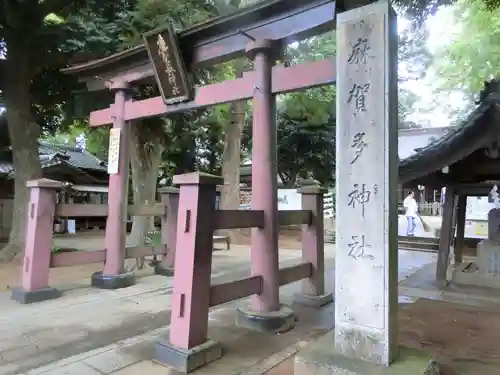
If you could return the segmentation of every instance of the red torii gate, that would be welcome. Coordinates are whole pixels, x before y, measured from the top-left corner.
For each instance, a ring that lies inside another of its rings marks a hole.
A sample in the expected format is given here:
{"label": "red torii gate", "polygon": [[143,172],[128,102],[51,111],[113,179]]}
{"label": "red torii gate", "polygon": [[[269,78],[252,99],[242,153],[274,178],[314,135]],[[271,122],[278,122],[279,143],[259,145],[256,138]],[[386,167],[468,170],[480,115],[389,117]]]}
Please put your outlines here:
{"label": "red torii gate", "polygon": [[[252,154],[252,211],[216,211],[214,205],[216,186],[224,182],[219,177],[196,172],[174,177],[174,184],[180,185],[178,222],[170,227],[165,224],[163,233],[177,226],[175,242],[167,242],[168,246],[181,249],[175,256],[173,303],[169,338],[157,344],[154,360],[188,373],[222,356],[221,345],[208,339],[208,317],[209,307],[252,295],[251,310],[238,310],[237,322],[249,328],[277,332],[293,327],[293,310],[279,304],[279,286],[303,279],[303,290],[297,297],[298,302],[318,307],[332,301],[332,295],[324,292],[324,275],[322,189],[318,186],[306,186],[301,189],[303,210],[292,212],[277,212],[275,94],[333,83],[337,75],[333,58],[293,67],[273,66],[285,42],[333,29],[337,13],[348,9],[330,0],[270,0],[247,10],[183,31],[178,35],[184,60],[190,68],[226,61],[246,53],[254,60],[254,71],[239,79],[197,88],[192,102],[164,105],[162,97],[135,102],[128,97],[131,84],[152,77],[155,73],[144,45],[100,60],[65,69],[67,73],[80,75],[90,90],[108,89],[115,92],[115,102],[110,108],[91,113],[91,126],[113,124],[112,136],[118,139],[117,162],[112,163],[107,213],[106,250],[96,255],[105,262],[103,272],[92,275],[92,284],[106,289],[130,286],[134,281],[133,274],[123,274],[125,246],[126,183],[128,176],[128,121],[249,98],[253,99],[253,136],[256,140]],[[337,193],[338,202],[336,274],[336,296],[335,329],[296,355],[295,374],[322,373],[412,373],[439,374],[438,363],[415,351],[399,351],[397,347],[397,232],[393,223],[397,212],[394,196],[397,185],[397,31],[395,14],[388,1],[352,1],[350,11],[339,15],[337,28],[338,66],[340,72],[337,94],[337,175],[343,178],[338,180]],[[22,286],[12,293],[15,298],[34,301],[57,297],[54,288],[46,288],[49,264],[54,260],[61,262],[65,258],[50,256],[55,190],[61,186],[57,181],[30,181],[31,197]],[[252,227],[251,277],[211,286],[212,237],[214,229]],[[279,270],[278,251],[278,224],[302,224],[302,263]],[[370,132],[370,146],[358,164],[352,165],[352,137]],[[364,189],[370,183],[374,198],[364,211],[372,192]],[[362,215],[354,215],[355,198]],[[355,108],[349,104],[357,91]],[[170,75],[164,60],[163,73]],[[365,231],[370,242],[365,244]]]}
{"label": "red torii gate", "polygon": [[[265,95],[263,102],[273,101],[276,94],[334,83],[336,78],[335,57],[291,67],[281,65],[273,66],[275,59],[282,53],[283,43],[317,34],[333,28],[334,24],[335,3],[330,0],[309,1],[305,0],[272,0],[224,18],[211,20],[205,23],[180,32],[178,38],[186,64],[193,69],[198,67],[230,60],[250,52],[254,47],[260,51],[265,50],[265,60],[260,59],[262,67],[246,73],[240,78],[195,88],[192,101],[182,103],[166,105],[161,97],[135,101],[128,98],[128,87],[135,82],[151,78],[156,73],[144,45],[97,60],[63,69],[65,73],[78,75],[91,91],[106,89],[115,91],[115,102],[109,108],[91,112],[89,122],[92,127],[113,124],[114,129],[120,129],[122,139],[128,139],[127,121],[168,114],[246,99],[254,98],[254,113],[258,115],[260,111],[255,108],[255,99],[261,95]],[[126,211],[124,205],[128,172],[124,158],[120,158],[120,167],[118,173],[110,175],[108,227],[115,228],[106,235],[106,248],[111,254],[107,259],[104,273],[108,284],[127,286],[133,282],[125,277],[113,280],[108,277],[121,275],[125,236],[124,231]],[[254,152],[252,177],[253,181],[275,180],[276,164],[268,165],[269,170],[261,171],[266,165],[266,152]],[[267,138],[273,131],[273,120],[269,118],[270,124],[263,122],[253,129],[254,135],[263,132]],[[256,91],[255,86],[268,84],[260,75],[262,70],[272,69],[267,73],[270,80],[269,92],[264,94],[263,89]],[[127,142],[121,141],[119,155],[128,155]],[[252,40],[269,40],[272,45],[260,45]],[[95,286],[103,282],[101,275],[94,275]],[[259,202],[257,197],[253,191],[253,202]],[[276,147],[274,139],[267,147]],[[118,239],[115,233],[123,233]],[[262,131],[265,126],[270,129]]]}
{"label": "red torii gate", "polygon": [[[307,195],[321,196],[321,189],[315,187],[303,189],[305,202],[309,202],[316,219],[307,219],[305,238],[311,245],[311,253],[304,252],[307,263],[291,269],[285,281],[279,270],[278,247],[278,228],[280,221],[277,208],[277,151],[275,102],[276,94],[335,83],[336,73],[334,57],[291,67],[273,66],[285,42],[321,33],[334,27],[335,2],[328,0],[273,0],[222,19],[217,19],[184,31],[178,35],[186,62],[191,68],[226,61],[245,54],[254,59],[254,71],[244,74],[242,78],[196,88],[193,101],[166,105],[161,97],[137,101],[131,100],[128,95],[129,88],[134,82],[150,78],[155,72],[144,47],[140,46],[105,58],[65,69],[67,74],[78,74],[90,90],[108,89],[115,92],[115,102],[109,108],[92,112],[90,118],[90,126],[113,125],[113,129],[118,129],[121,140],[118,152],[120,156],[117,172],[110,175],[108,204],[109,208],[105,242],[107,254],[103,272],[93,275],[92,284],[104,288],[129,286],[134,279],[123,273],[125,239],[126,183],[128,176],[128,121],[136,119],[162,115],[246,99],[253,99],[253,137],[260,142],[254,142],[252,156],[252,181],[259,181],[252,185],[252,212],[263,214],[263,221],[243,224],[255,228],[252,233],[252,276],[245,285],[234,284],[233,289],[246,288],[230,293],[233,300],[253,293],[251,311],[239,311],[239,323],[254,329],[279,331],[293,326],[293,314],[289,308],[279,305],[279,286],[305,277],[309,279],[300,300],[311,305],[320,306],[333,300],[331,294],[324,294],[323,239],[322,226],[317,222],[323,218],[316,199],[308,201]],[[207,248],[211,244],[213,228],[215,185],[222,183],[220,178],[196,173],[174,177],[174,183],[181,185],[176,245],[183,250],[176,254],[175,269],[192,272],[175,272],[170,340],[157,346],[156,360],[184,371],[190,371],[221,356],[220,346],[207,340],[207,320],[208,308],[215,303],[212,298],[228,301],[227,297],[215,298],[210,290],[211,255]]]}

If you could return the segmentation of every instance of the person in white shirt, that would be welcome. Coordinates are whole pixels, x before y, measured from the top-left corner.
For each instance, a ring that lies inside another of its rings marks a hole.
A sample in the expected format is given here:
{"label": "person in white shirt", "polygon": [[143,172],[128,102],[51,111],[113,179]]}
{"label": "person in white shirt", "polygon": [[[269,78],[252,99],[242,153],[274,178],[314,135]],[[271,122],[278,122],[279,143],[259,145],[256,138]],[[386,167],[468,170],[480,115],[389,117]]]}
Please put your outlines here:
{"label": "person in white shirt", "polygon": [[416,223],[416,219],[418,215],[418,206],[416,201],[414,198],[414,192],[410,191],[407,196],[404,200],[403,205],[405,209],[405,215],[407,219],[407,236],[414,236],[415,234]]}

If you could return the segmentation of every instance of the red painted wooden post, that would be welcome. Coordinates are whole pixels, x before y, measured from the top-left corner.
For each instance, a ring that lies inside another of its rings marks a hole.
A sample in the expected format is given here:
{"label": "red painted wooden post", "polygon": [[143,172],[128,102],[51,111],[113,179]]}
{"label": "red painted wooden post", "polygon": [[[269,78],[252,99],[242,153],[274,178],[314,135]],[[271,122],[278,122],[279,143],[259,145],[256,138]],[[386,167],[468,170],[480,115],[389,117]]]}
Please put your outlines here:
{"label": "red painted wooden post", "polygon": [[109,177],[108,210],[105,239],[106,259],[103,270],[93,274],[91,280],[91,285],[103,289],[115,289],[127,287],[135,283],[135,277],[133,272],[129,272],[125,273],[124,262],[125,258],[127,210],[128,203],[129,149],[129,130],[130,124],[125,121],[125,108],[128,97],[128,93],[130,89],[127,82],[121,82],[117,81],[112,84],[111,88],[115,93],[115,102],[113,106],[114,113],[113,130],[117,129],[119,131],[118,154],[118,167],[116,172],[110,173]]}
{"label": "red painted wooden post", "polygon": [[252,137],[254,141],[252,147],[252,210],[264,210],[264,228],[253,228],[251,240],[251,275],[262,277],[262,293],[252,296],[251,310],[238,309],[237,324],[243,327],[259,331],[281,332],[292,328],[295,320],[291,309],[280,304],[279,295],[279,261],[278,234],[279,230],[277,192],[277,141],[276,118],[276,98],[272,91],[272,78],[273,52],[273,42],[269,40],[257,40],[247,45],[247,52],[254,57],[254,67],[256,76],[253,100],[253,114]]}
{"label": "red painted wooden post", "polygon": [[180,187],[177,233],[177,248],[183,250],[176,253],[175,258],[173,300],[169,339],[158,343],[156,349],[155,361],[183,372],[189,372],[219,358],[222,354],[220,345],[207,337],[211,272],[216,186],[223,182],[222,178],[197,172],[174,176],[174,183]]}
{"label": "red painted wooden post", "polygon": [[158,190],[161,195],[161,201],[165,204],[166,208],[165,214],[162,218],[161,227],[161,234],[162,244],[164,244],[166,253],[161,263],[155,267],[155,273],[166,276],[172,276],[174,273],[174,266],[176,246],[177,227],[179,200],[179,189],[174,187],[166,187]]}
{"label": "red painted wooden post", "polygon": [[53,232],[57,190],[63,186],[60,182],[47,179],[40,179],[27,182],[27,186],[30,190],[30,200],[28,208],[28,222],[26,228],[26,237],[22,273],[22,280],[21,287],[12,289],[12,298],[23,304],[42,301],[59,297],[61,293],[57,289],[49,287],[49,275],[52,246],[52,234]]}
{"label": "red painted wooden post", "polygon": [[323,206],[324,194],[328,190],[321,187],[318,181],[309,180],[303,182],[303,186],[297,190],[302,196],[302,209],[307,210],[312,212],[312,219],[310,224],[302,225],[302,261],[312,263],[312,273],[311,277],[302,281],[302,293],[294,295],[296,303],[314,307],[321,307],[333,301],[333,293],[325,293],[325,279],[324,254],[324,213]]}

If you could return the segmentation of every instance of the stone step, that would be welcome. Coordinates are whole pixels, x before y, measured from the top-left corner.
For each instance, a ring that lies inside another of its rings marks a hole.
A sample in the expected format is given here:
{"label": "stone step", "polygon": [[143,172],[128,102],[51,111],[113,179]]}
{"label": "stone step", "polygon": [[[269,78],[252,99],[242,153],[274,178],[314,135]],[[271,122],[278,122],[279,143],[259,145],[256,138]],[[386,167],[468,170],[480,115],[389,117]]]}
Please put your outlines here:
{"label": "stone step", "polygon": [[412,236],[411,237],[407,236],[399,236],[398,238],[399,242],[405,242],[403,241],[410,242],[427,243],[434,244],[438,244],[439,242],[439,238],[430,237],[426,237]]}
{"label": "stone step", "polygon": [[[432,250],[437,251],[439,244],[439,239],[434,238],[418,237],[413,237],[399,236],[398,246],[401,250],[402,248],[407,249],[415,249]],[[336,236],[334,232],[325,232],[325,243],[335,243]]]}
{"label": "stone step", "polygon": [[440,247],[438,243],[430,243],[414,241],[398,241],[398,247],[401,248],[414,248],[421,249],[436,250]]}
{"label": "stone step", "polygon": [[430,253],[437,253],[438,251],[438,249],[433,249],[417,247],[412,247],[398,246],[398,250],[409,251],[425,252]]}

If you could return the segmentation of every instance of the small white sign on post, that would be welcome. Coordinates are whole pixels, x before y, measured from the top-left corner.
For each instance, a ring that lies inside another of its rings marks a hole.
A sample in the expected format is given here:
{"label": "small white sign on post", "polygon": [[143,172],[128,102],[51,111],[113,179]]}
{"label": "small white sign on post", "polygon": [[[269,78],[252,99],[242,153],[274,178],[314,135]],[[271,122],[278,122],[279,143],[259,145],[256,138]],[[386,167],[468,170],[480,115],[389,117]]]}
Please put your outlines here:
{"label": "small white sign on post", "polygon": [[278,189],[278,210],[300,210],[302,207],[301,198],[301,194],[298,193],[296,189]]}
{"label": "small white sign on post", "polygon": [[107,167],[108,174],[118,174],[119,170],[120,152],[120,147],[121,129],[117,128],[111,128],[110,131],[109,143],[108,158],[108,169]]}
{"label": "small white sign on post", "polygon": [[76,220],[68,220],[67,225],[67,229],[68,233],[73,235],[76,234]]}

